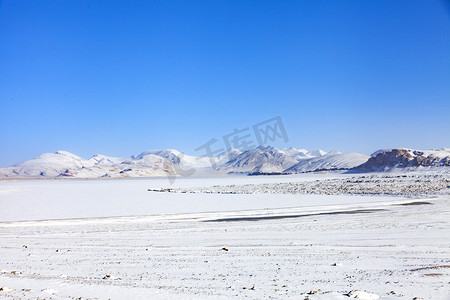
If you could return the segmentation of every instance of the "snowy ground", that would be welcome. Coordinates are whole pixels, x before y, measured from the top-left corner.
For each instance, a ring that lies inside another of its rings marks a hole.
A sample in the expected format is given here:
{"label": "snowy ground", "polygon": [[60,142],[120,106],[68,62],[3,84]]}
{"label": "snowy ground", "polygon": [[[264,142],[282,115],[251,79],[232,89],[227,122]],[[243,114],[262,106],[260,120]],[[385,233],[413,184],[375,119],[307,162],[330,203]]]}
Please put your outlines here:
{"label": "snowy ground", "polygon": [[343,178],[323,179],[311,180],[299,182],[286,182],[250,184],[217,185],[199,188],[169,188],[149,189],[149,191],[164,192],[187,193],[205,193],[228,194],[309,194],[332,195],[380,195],[399,196],[418,197],[430,195],[450,195],[450,175],[446,174],[420,174],[396,174],[356,175],[352,177]]}
{"label": "snowy ground", "polygon": [[166,179],[10,181],[0,181],[0,294],[1,299],[33,298],[72,299],[80,298],[117,299],[156,298],[199,299],[203,298],[298,299],[347,299],[351,296],[361,299],[412,299],[416,297],[426,299],[449,299],[450,196],[445,195],[421,197],[342,195],[258,194],[186,194],[150,192],[146,190],[171,187],[190,189],[218,185],[302,182],[320,179],[350,176],[339,174],[306,174],[291,176],[268,176],[260,177],[232,176],[209,178],[180,178],[171,186]]}

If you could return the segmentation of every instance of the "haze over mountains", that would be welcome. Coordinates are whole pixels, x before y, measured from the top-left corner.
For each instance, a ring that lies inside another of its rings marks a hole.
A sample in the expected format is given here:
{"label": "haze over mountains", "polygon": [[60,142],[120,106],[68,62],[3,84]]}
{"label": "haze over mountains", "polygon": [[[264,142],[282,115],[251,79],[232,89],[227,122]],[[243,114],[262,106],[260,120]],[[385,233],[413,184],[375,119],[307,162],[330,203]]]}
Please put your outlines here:
{"label": "haze over mountains", "polygon": [[203,174],[252,173],[260,174],[283,173],[302,173],[306,172],[348,170],[355,172],[369,172],[392,171],[399,169],[425,169],[446,167],[450,166],[450,148],[426,151],[407,149],[390,149],[377,151],[370,156],[357,153],[341,153],[337,151],[326,152],[321,150],[309,151],[304,149],[288,148],[279,149],[269,146],[261,146],[242,152],[236,149],[231,149],[215,157],[199,157],[186,155],[176,150],[170,149],[146,151],[128,158],[112,157],[98,154],[86,160],[76,155],[66,151],[58,151],[54,153],[45,153],[33,159],[5,168],[0,168],[0,178],[58,178],[63,177],[86,178],[115,177],[146,177],[172,175],[188,176],[195,173]]}

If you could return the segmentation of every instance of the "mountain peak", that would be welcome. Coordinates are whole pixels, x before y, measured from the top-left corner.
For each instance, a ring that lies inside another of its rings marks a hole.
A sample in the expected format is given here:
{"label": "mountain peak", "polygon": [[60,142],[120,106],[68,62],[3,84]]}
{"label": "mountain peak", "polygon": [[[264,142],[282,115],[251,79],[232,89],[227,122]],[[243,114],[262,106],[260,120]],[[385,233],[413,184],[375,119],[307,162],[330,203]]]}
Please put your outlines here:
{"label": "mountain peak", "polygon": [[255,149],[267,151],[275,150],[279,150],[278,149],[272,146],[259,145],[259,146],[255,148]]}
{"label": "mountain peak", "polygon": [[148,150],[143,152],[136,156],[133,156],[134,159],[140,159],[147,155],[151,155],[150,154],[164,157],[171,156],[178,156],[182,154],[180,151],[173,149],[161,149],[157,150]]}
{"label": "mountain peak", "polygon": [[57,151],[53,154],[68,156],[74,157],[78,157],[78,156],[70,152],[62,150],[59,150]]}

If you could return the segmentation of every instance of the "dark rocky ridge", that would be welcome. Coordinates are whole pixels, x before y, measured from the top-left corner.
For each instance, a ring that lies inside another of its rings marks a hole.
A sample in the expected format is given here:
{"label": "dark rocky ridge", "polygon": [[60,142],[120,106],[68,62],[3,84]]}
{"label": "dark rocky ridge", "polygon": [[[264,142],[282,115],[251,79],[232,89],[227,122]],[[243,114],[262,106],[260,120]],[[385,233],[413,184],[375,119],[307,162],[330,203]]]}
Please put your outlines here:
{"label": "dark rocky ridge", "polygon": [[435,167],[439,167],[450,166],[450,152],[447,150],[423,151],[407,149],[393,149],[381,152],[373,156],[365,163],[352,169],[354,171],[388,171],[397,168]]}

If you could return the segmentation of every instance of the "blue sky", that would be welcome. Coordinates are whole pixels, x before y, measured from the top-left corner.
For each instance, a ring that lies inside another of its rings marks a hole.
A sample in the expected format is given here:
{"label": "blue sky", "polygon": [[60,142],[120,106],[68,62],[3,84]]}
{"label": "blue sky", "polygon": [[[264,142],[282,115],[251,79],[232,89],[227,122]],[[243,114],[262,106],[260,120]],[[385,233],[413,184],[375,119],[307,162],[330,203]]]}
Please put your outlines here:
{"label": "blue sky", "polygon": [[117,156],[128,156],[148,149],[173,148],[196,155],[195,149],[212,138],[220,139],[235,129],[241,129],[275,116],[282,117],[290,142],[276,141],[275,146],[292,146],[309,149],[352,151],[368,154],[380,148],[405,147],[422,149],[450,147],[450,6],[444,1],[118,1],[34,1],[2,0],[0,8],[0,166],[10,165],[47,152],[66,150],[87,158],[96,153]]}

